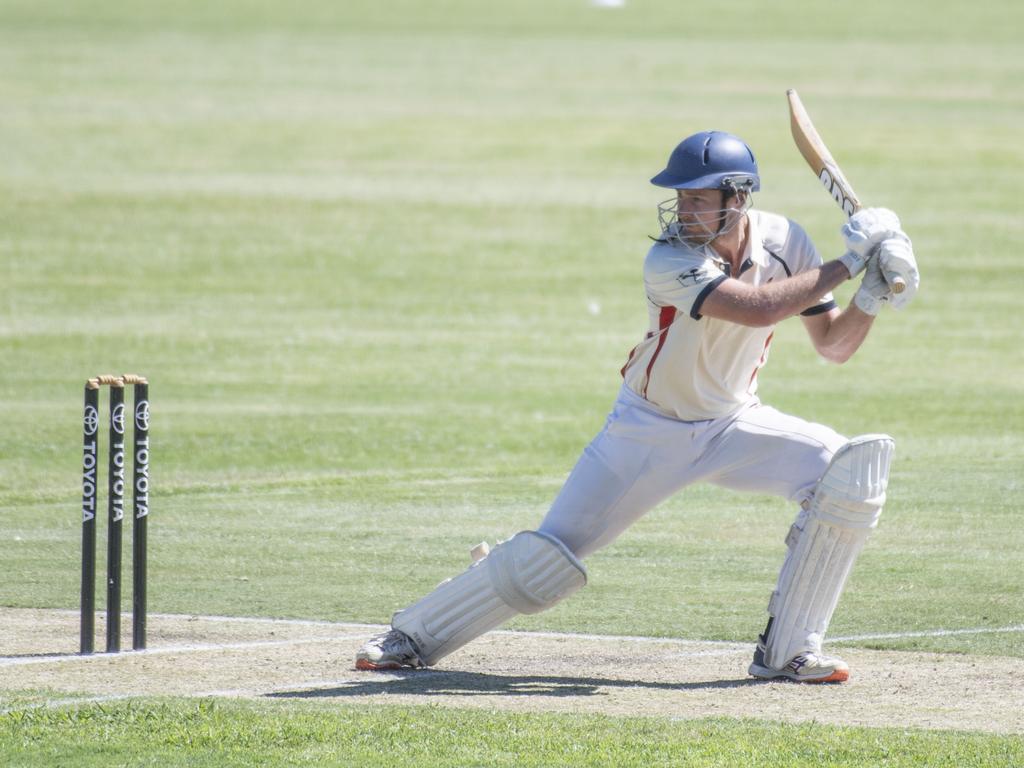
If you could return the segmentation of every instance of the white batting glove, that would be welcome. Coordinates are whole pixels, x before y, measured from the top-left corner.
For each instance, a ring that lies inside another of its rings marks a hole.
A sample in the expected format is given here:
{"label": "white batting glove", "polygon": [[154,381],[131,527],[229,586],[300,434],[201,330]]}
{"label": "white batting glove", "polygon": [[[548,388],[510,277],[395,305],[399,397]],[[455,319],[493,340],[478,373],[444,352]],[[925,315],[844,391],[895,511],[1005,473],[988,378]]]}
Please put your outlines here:
{"label": "white batting glove", "polygon": [[898,310],[908,305],[916,295],[920,284],[919,273],[910,238],[900,231],[897,235],[883,240],[878,247],[876,259],[880,270],[889,283],[897,276],[905,282],[905,289],[900,293],[892,295],[890,302],[894,309]]}
{"label": "white batting glove", "polygon": [[848,251],[838,259],[846,266],[852,278],[862,271],[875,248],[883,240],[901,232],[900,220],[893,211],[883,208],[866,208],[856,212],[840,230]]}
{"label": "white batting glove", "polygon": [[866,314],[876,316],[884,305],[891,302],[894,296],[887,282],[877,259],[873,257],[867,264],[860,286],[853,299],[855,305]]}

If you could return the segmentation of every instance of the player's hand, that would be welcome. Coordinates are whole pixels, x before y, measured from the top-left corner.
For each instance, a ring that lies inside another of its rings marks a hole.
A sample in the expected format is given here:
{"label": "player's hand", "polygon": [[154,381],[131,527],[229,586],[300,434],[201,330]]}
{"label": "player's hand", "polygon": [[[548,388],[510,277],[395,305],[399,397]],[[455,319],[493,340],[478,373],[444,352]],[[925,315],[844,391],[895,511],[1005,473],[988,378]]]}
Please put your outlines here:
{"label": "player's hand", "polygon": [[871,258],[867,265],[860,286],[853,299],[855,305],[866,314],[876,316],[884,305],[891,302],[894,297],[877,258]]}
{"label": "player's hand", "polygon": [[839,260],[848,268],[851,278],[863,270],[877,245],[887,238],[902,234],[900,220],[894,212],[885,208],[865,208],[854,214],[840,229],[847,251]]}
{"label": "player's hand", "polygon": [[920,280],[918,268],[910,239],[904,233],[900,232],[896,235],[884,240],[879,244],[876,257],[880,270],[889,281],[896,277],[901,278],[905,284],[905,289],[900,293],[892,295],[890,302],[894,309],[901,309],[910,303],[918,291]]}

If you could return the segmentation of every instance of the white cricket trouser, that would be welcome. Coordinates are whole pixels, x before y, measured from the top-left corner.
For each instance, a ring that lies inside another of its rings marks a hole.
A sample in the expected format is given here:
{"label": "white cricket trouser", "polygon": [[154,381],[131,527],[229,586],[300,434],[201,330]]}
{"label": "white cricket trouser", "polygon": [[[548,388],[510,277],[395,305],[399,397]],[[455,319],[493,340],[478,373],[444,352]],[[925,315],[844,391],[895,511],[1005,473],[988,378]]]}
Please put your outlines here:
{"label": "white cricket trouser", "polygon": [[754,401],[732,416],[689,423],[664,416],[624,385],[602,430],[587,446],[538,530],[562,541],[580,559],[614,541],[623,531],[653,507],[686,486],[701,481],[733,489],[769,493],[801,503],[807,499],[835,453],[847,440],[830,428],[788,415]]}

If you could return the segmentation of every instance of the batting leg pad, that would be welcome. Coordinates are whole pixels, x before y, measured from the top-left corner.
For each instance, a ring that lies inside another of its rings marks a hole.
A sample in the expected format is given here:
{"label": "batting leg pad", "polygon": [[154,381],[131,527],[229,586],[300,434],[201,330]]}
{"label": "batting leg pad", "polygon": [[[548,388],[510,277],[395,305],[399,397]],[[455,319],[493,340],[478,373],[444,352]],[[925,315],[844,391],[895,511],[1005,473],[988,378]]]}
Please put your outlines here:
{"label": "batting leg pad", "polygon": [[524,531],[503,542],[461,574],[443,583],[430,594],[412,606],[396,613],[391,626],[411,636],[425,665],[431,665],[477,637],[495,628],[519,614],[531,614],[545,610],[584,586],[586,582],[586,570],[580,561],[555,537],[536,531]]}
{"label": "batting leg pad", "polygon": [[774,618],[766,641],[765,660],[769,667],[779,669],[795,656],[804,651],[820,651],[821,643],[852,567],[870,532],[876,526],[884,504],[894,441],[886,435],[866,435],[852,439],[836,453],[817,485],[800,527],[799,520],[786,539],[790,547],[768,610]]}

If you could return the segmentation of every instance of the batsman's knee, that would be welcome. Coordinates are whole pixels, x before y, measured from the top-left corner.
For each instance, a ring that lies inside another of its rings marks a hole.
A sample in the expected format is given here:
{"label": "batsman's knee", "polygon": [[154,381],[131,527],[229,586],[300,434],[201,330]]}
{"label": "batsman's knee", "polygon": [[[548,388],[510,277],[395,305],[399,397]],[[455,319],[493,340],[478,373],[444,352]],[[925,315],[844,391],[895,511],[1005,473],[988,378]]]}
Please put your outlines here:
{"label": "batsman's knee", "polygon": [[538,613],[550,607],[585,585],[587,576],[585,567],[559,539],[539,531],[524,531],[498,546],[483,562],[488,566],[491,585],[506,604],[523,614]]}
{"label": "batsman's knee", "polygon": [[550,607],[584,586],[587,579],[586,568],[563,543],[551,535],[537,531],[523,531],[497,546],[462,573],[438,586],[433,592],[412,606],[395,614],[391,625],[413,639],[424,663],[430,665],[484,633],[493,629],[516,615],[537,613]]}
{"label": "batsman's knee", "polygon": [[885,502],[891,462],[894,451],[894,440],[886,434],[870,434],[853,438],[837,451],[817,485],[810,503],[810,509],[823,519],[830,520],[839,525],[874,528]]}

